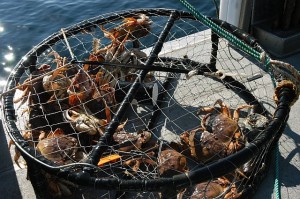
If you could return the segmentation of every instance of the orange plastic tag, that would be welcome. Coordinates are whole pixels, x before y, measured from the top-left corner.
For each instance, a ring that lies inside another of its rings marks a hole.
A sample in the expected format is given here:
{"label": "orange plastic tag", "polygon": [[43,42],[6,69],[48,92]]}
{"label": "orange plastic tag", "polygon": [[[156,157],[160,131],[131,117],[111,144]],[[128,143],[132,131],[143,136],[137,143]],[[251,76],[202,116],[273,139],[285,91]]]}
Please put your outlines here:
{"label": "orange plastic tag", "polygon": [[99,165],[100,167],[107,163],[111,162],[115,162],[121,158],[121,156],[117,154],[112,154],[114,155],[110,155],[102,158],[101,157],[98,163],[98,167]]}

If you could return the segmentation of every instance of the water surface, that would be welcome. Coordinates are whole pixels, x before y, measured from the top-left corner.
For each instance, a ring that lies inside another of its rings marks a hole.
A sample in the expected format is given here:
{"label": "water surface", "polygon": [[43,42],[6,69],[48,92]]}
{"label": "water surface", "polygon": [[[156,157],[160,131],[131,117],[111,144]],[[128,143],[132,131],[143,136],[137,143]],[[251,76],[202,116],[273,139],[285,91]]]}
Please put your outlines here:
{"label": "water surface", "polygon": [[[84,0],[86,1],[78,0],[5,0],[1,0],[0,3],[0,84],[0,93],[3,89],[3,87],[6,83],[6,80],[9,74],[18,61],[32,48],[53,33],[58,31],[63,28],[86,19],[107,13],[129,9],[146,8],[169,8],[181,10],[186,10],[178,0],[96,0]],[[205,15],[215,16],[215,8],[212,0],[189,0],[189,2]]]}

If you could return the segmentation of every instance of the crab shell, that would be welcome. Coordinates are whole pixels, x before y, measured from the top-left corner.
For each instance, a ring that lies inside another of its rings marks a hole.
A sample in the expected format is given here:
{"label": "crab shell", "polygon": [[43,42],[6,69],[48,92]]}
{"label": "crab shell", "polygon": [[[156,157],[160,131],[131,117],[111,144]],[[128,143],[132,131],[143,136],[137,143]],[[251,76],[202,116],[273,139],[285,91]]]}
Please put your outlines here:
{"label": "crab shell", "polygon": [[225,144],[229,144],[229,143],[234,135],[234,133],[238,131],[239,127],[237,122],[227,116],[223,114],[218,114],[210,113],[206,115],[205,115],[202,121],[204,121],[202,125],[204,126],[206,130],[215,135],[216,139]]}
{"label": "crab shell", "polygon": [[114,132],[113,138],[114,142],[118,143],[121,147],[118,149],[121,151],[129,151],[137,149],[141,149],[143,144],[147,143],[151,138],[152,136],[151,132],[147,131],[140,131],[136,133],[129,133],[123,130],[115,133]]}
{"label": "crab shell", "polygon": [[119,41],[123,41],[123,40],[129,32],[130,33],[128,38],[129,40],[133,40],[146,36],[150,31],[152,22],[149,18],[149,17],[144,14],[140,14],[134,17],[126,18],[122,21],[124,21],[124,23],[117,27],[112,29],[109,31],[113,36],[115,38]]}
{"label": "crab shell", "polygon": [[102,85],[96,90],[95,88],[95,92],[93,94],[92,98],[97,100],[98,101],[102,99],[104,99],[107,104],[107,105],[114,106],[116,103],[115,94],[115,90],[112,86],[111,88],[108,83]]}
{"label": "crab shell", "polygon": [[69,103],[71,106],[75,106],[80,104],[83,102],[84,102],[91,97],[95,88],[92,81],[90,76],[84,71],[81,68],[76,75],[72,78],[70,86],[67,88],[67,92],[69,95]]}
{"label": "crab shell", "polygon": [[62,94],[57,97],[66,97],[67,95],[67,90],[71,83],[71,80],[67,77],[62,74],[58,74],[54,77],[51,75],[47,75],[43,77],[43,88],[48,92],[51,94],[54,93],[60,93]]}
{"label": "crab shell", "polygon": [[54,132],[50,132],[47,138],[43,139],[39,141],[36,147],[39,152],[47,159],[52,161],[60,165],[64,164],[66,160],[68,160],[72,159],[77,150],[78,142],[76,138],[70,136],[64,135],[64,133],[61,129],[57,128]]}
{"label": "crab shell", "polygon": [[185,148],[187,147],[190,152],[190,155],[200,161],[204,163],[207,162],[225,157],[227,153],[226,149],[227,149],[228,145],[221,142],[217,139],[215,135],[209,132],[204,130],[203,128],[200,128],[190,132],[184,132],[184,133],[180,135],[180,137]]}
{"label": "crab shell", "polygon": [[195,189],[190,198],[191,199],[196,199],[200,198],[211,199],[218,198],[231,199],[235,199],[240,198],[243,192],[238,192],[238,190],[235,184],[229,181],[225,177],[221,177],[212,181],[205,182],[195,185]]}
{"label": "crab shell", "polygon": [[172,149],[167,149],[162,151],[161,152],[158,160],[159,164],[158,168],[160,176],[170,177],[174,175],[182,173],[186,171],[187,171],[187,161],[185,156],[178,152]]}
{"label": "crab shell", "polygon": [[195,186],[195,190],[190,198],[191,199],[197,199],[201,198],[212,199],[217,197],[224,192],[223,187],[218,183],[213,181],[211,182],[205,182],[198,184]]}

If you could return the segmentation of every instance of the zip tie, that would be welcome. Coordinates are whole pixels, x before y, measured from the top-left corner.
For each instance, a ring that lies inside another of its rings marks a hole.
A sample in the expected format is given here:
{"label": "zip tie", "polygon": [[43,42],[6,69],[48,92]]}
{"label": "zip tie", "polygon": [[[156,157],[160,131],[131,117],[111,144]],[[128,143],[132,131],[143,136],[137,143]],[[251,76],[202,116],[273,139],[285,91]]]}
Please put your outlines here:
{"label": "zip tie", "polygon": [[143,83],[142,82],[140,74],[137,74],[137,78],[139,83]]}
{"label": "zip tie", "polygon": [[259,73],[254,73],[256,74],[251,75],[253,76],[247,77],[247,81],[250,82],[258,79],[263,77],[263,74]]}
{"label": "zip tie", "polygon": [[63,28],[62,27],[61,31],[65,41],[68,49],[70,53],[72,59],[73,61],[75,57],[72,51],[68,41],[65,33]]}
{"label": "zip tie", "polygon": [[[225,74],[227,73],[223,73],[225,72],[221,70],[219,70],[215,72],[203,72],[203,75],[206,76],[214,77],[220,79],[224,79],[226,76],[230,76]],[[191,77],[199,74],[199,71],[196,69],[192,70],[186,75],[187,80],[188,79],[192,78]]]}
{"label": "zip tie", "polygon": [[188,73],[186,76],[187,79],[189,79],[193,76],[197,75],[198,74],[198,70],[194,69],[195,70],[192,70],[189,72]]}
{"label": "zip tie", "polygon": [[184,173],[189,181],[190,187],[194,186],[193,185],[193,184],[187,172]]}

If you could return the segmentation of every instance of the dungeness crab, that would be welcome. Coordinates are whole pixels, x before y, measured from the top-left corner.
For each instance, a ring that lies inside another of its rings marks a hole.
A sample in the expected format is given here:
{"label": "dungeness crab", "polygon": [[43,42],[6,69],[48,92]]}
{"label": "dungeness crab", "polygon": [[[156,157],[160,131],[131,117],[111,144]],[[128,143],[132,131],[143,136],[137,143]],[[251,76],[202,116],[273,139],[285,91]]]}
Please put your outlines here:
{"label": "dungeness crab", "polygon": [[39,152],[47,159],[52,161],[60,165],[66,164],[75,157],[75,153],[77,152],[78,146],[78,142],[76,138],[66,135],[64,133],[61,129],[57,128],[54,132],[50,132],[47,136],[46,138],[40,140],[37,145],[36,147]]}
{"label": "dungeness crab", "polygon": [[[191,156],[195,158],[204,163],[225,157],[239,150],[243,147],[245,143],[245,139],[240,129],[238,124],[239,116],[239,110],[246,108],[251,108],[251,105],[242,105],[237,108],[232,115],[229,108],[225,103],[218,99],[213,107],[204,107],[200,109],[199,113],[207,113],[202,119],[202,126],[198,128],[191,131],[187,131],[180,135],[184,148],[189,150]],[[217,103],[221,108],[214,107]]]}

